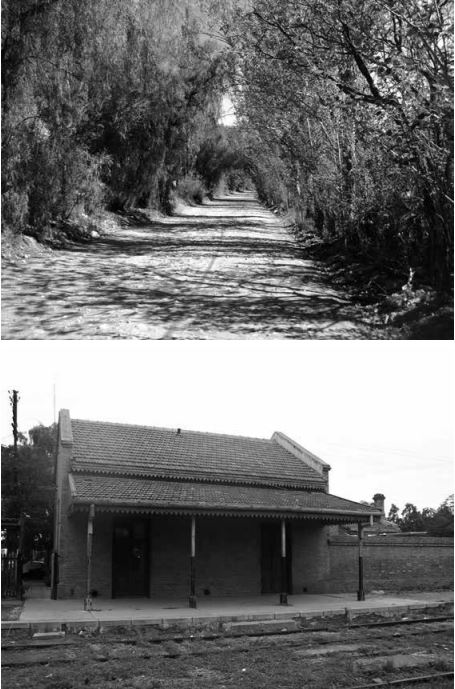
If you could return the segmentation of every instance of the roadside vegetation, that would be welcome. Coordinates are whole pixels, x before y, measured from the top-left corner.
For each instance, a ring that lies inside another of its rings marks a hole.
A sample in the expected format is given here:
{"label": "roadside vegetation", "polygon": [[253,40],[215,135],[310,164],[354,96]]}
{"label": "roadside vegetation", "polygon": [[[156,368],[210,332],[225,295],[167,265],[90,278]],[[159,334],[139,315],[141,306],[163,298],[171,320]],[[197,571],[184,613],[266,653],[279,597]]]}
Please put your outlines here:
{"label": "roadside vegetation", "polygon": [[[4,0],[2,41],[3,137],[2,200],[3,230],[7,238],[29,234],[41,241],[64,234],[87,239],[97,235],[101,209],[151,208],[171,214],[176,196],[194,204],[222,189],[256,188],[260,200],[287,218],[308,256],[328,261],[360,301],[383,301],[393,295],[385,311],[413,310],[418,317],[427,317],[433,308],[450,306],[453,276],[453,8],[449,0],[356,0],[301,2],[294,0],[191,0],[184,4],[163,0],[113,0]],[[236,126],[220,125],[221,103],[228,93],[236,111]],[[449,327],[436,328],[432,321],[420,336],[450,337]],[[407,319],[399,315],[396,325],[401,326]]]}
{"label": "roadside vegetation", "polygon": [[197,2],[184,7],[166,0],[127,3],[122,0],[29,0],[19,3],[6,0],[3,12],[2,58],[3,114],[3,159],[2,202],[4,229],[11,233],[27,232],[41,238],[58,224],[75,219],[82,224],[100,208],[153,207],[169,212],[171,191],[176,180],[186,180],[192,172],[201,143],[216,126],[223,81],[226,70],[226,57],[215,40],[202,36],[210,21]]}
{"label": "roadside vegetation", "polygon": [[290,0],[256,0],[245,10],[236,9],[227,32],[238,61],[234,91],[240,127],[247,133],[256,186],[262,200],[294,214],[296,226],[326,242],[337,242],[347,250],[362,252],[366,261],[386,262],[400,270],[412,284],[426,282],[441,290],[451,286],[453,271],[453,161],[452,4],[444,0],[421,2],[417,0],[345,0],[337,3],[321,0],[307,4]]}

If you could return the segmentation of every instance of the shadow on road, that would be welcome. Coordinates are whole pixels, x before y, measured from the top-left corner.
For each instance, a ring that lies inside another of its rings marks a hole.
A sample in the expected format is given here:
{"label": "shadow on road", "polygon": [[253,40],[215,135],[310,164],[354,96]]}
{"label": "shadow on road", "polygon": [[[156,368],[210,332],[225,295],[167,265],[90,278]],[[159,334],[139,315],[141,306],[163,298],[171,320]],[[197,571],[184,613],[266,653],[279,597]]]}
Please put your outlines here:
{"label": "shadow on road", "polygon": [[6,265],[3,276],[3,339],[103,338],[202,339],[213,337],[268,337],[342,339],[372,337],[370,332],[346,296],[330,288],[326,271],[317,263],[303,260],[292,238],[279,224],[274,216],[260,207],[255,200],[232,198],[212,201],[210,205],[191,210],[191,215],[131,226],[120,230],[91,245],[55,252],[49,261],[34,257],[27,266],[16,264]]}

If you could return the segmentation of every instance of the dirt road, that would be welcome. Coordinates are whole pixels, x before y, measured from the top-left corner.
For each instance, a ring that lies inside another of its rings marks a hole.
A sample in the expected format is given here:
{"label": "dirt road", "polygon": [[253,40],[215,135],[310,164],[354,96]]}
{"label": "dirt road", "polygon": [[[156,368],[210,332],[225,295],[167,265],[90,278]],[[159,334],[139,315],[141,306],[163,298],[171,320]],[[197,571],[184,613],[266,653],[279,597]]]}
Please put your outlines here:
{"label": "dirt road", "polygon": [[241,193],[206,202],[203,206],[183,208],[177,216],[122,227],[90,244],[30,257],[25,261],[6,261],[2,273],[2,339],[210,339],[293,338],[306,339],[381,339],[386,336],[373,330],[364,320],[362,310],[339,291],[330,287],[330,277],[320,264],[303,259],[293,236],[274,215],[259,204],[251,194]]}

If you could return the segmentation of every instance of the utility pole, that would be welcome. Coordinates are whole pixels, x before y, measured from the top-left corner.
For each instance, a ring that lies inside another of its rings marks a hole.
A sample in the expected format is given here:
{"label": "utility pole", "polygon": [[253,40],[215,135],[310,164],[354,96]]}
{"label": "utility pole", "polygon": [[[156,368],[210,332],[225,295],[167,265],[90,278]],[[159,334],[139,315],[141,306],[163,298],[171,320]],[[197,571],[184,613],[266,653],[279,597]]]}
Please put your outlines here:
{"label": "utility pole", "polygon": [[15,461],[13,474],[15,487],[17,488],[18,484],[18,473],[17,469],[18,457],[18,434],[17,413],[17,409],[19,397],[17,390],[11,390],[9,394],[10,403],[12,407],[12,423],[14,446],[14,457]]}
{"label": "utility pole", "polygon": [[13,390],[9,392],[10,397],[10,401],[12,408],[12,426],[13,430],[14,446],[15,456],[17,459],[17,446],[18,438],[17,415],[17,407],[19,398],[17,390]]}
{"label": "utility pole", "polygon": [[[20,499],[19,492],[18,467],[18,432],[17,411],[19,395],[17,390],[12,390],[9,394],[10,403],[12,407],[12,423],[14,447],[14,463],[13,476],[14,486],[18,499]],[[21,510],[18,516],[18,526],[19,528],[17,546],[16,571],[16,588],[18,597],[22,596],[22,561],[23,551],[24,529],[24,515]]]}

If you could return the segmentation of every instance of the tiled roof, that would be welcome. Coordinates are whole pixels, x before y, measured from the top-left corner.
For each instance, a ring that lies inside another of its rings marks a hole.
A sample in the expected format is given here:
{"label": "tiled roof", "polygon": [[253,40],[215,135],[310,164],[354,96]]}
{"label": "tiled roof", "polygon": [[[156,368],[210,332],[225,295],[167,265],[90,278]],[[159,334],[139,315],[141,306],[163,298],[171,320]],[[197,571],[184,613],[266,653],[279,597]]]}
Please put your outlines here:
{"label": "tiled roof", "polygon": [[175,430],[152,427],[71,419],[73,446],[72,471],[172,478],[177,478],[269,485],[289,485],[323,490],[326,482],[323,476],[310,465],[284,448],[272,439],[261,439],[183,430],[179,433]]}
{"label": "tiled roof", "polygon": [[119,476],[91,475],[78,473],[70,475],[70,484],[73,495],[73,506],[85,506],[92,503],[100,507],[121,509],[132,508],[148,510],[213,513],[243,513],[263,515],[286,514],[290,516],[304,516],[327,519],[345,518],[352,520],[359,516],[365,520],[371,514],[380,514],[374,508],[319,491],[283,489],[251,486],[240,486],[179,481],[167,481]]}
{"label": "tiled roof", "polygon": [[[366,527],[364,531],[365,535],[371,535],[389,533],[389,534],[402,533],[400,527],[395,523],[388,520],[383,517],[370,526]],[[354,524],[345,524],[343,528],[348,532],[352,531],[356,532],[357,528],[357,524],[353,523]]]}

